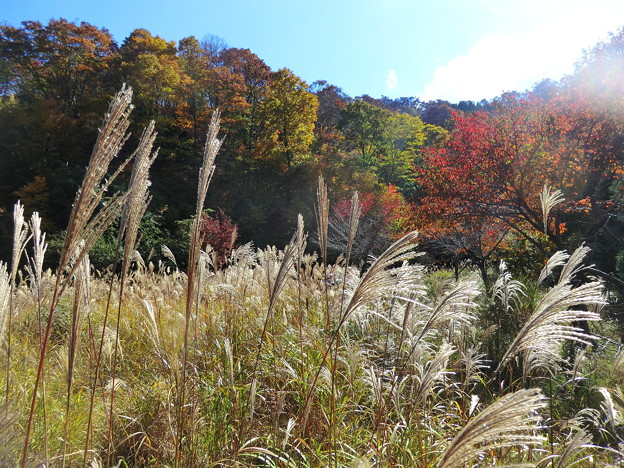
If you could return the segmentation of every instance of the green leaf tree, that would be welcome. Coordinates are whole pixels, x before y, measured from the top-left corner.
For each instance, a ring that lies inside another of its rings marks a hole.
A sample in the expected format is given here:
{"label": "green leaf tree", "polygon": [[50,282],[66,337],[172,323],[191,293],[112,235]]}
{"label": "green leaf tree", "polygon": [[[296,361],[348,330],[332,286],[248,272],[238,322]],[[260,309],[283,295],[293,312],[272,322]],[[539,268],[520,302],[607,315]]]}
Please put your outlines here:
{"label": "green leaf tree", "polygon": [[385,184],[391,184],[401,188],[403,193],[412,193],[415,188],[415,180],[413,172],[413,166],[420,157],[420,151],[427,139],[426,126],[419,117],[406,114],[393,114],[389,114],[384,130],[382,151],[378,158],[377,174]]}
{"label": "green leaf tree", "polygon": [[362,165],[365,166],[371,166],[375,164],[377,156],[382,149],[384,144],[384,137],[391,113],[386,110],[369,103],[362,99],[357,99],[346,106],[339,121],[339,128],[347,140],[359,151]]}

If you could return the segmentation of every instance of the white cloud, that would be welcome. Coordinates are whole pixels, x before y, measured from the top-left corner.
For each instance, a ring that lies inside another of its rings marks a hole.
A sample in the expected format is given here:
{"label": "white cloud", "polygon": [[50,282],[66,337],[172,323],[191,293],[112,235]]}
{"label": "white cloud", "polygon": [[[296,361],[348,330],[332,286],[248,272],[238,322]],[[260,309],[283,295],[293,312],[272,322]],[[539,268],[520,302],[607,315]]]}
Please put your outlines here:
{"label": "white cloud", "polygon": [[500,33],[487,35],[478,40],[464,55],[456,57],[436,69],[430,82],[426,84],[421,98],[425,100],[444,99],[451,101],[490,99],[506,91],[523,91],[544,78],[559,79],[564,75],[573,71],[574,63],[581,58],[583,49],[590,48],[601,39],[605,39],[608,32],[617,30],[620,25],[622,7],[605,0],[613,8],[599,8],[595,6],[560,11],[560,17],[546,26],[531,32],[519,34],[506,34]]}
{"label": "white cloud", "polygon": [[394,69],[392,69],[388,71],[388,72],[385,83],[389,91],[392,91],[398,87],[398,80],[396,72]]}

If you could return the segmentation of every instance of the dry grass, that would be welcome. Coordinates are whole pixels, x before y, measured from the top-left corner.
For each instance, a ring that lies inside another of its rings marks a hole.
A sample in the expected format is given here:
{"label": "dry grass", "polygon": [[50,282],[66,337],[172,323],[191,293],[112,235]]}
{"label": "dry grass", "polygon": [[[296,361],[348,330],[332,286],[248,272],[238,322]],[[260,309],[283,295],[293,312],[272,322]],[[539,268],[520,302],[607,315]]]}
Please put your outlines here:
{"label": "dry grass", "polygon": [[[408,254],[406,239],[362,274],[347,268],[347,290],[324,282],[323,265],[307,259],[310,268],[296,270],[291,254],[270,249],[255,251],[244,245],[232,254],[231,263],[221,271],[202,264],[195,326],[198,339],[189,343],[186,435],[183,451],[184,464],[200,466],[221,465],[324,466],[330,461],[343,467],[362,456],[376,466],[459,466],[470,458],[485,463],[497,461],[536,463],[548,455],[526,445],[549,436],[541,417],[545,403],[537,388],[519,395],[514,384],[504,390],[480,385],[486,379],[478,342],[470,338],[470,330],[478,326],[477,285],[469,278],[438,291],[435,302],[430,302],[422,285],[428,275],[418,266],[393,261]],[[123,299],[119,324],[119,352],[114,360],[115,329],[104,330],[102,369],[97,382],[93,380],[92,334],[101,334],[109,283],[92,277],[88,321],[64,324],[58,311],[46,375],[49,457],[59,461],[64,449],[58,441],[71,440],[66,463],[83,455],[72,455],[84,442],[85,415],[90,409],[85,393],[95,387],[93,441],[87,457],[115,464],[122,458],[131,464],[147,464],[150,459],[163,464],[175,463],[178,428],[177,394],[184,350],[187,276],[149,268],[130,272]],[[26,392],[37,354],[36,301],[23,282],[16,290],[16,314],[10,412],[24,422],[28,410],[18,399]],[[59,303],[69,316],[83,286],[78,281],[69,287],[67,298]],[[35,460],[44,458],[44,435],[39,424],[30,441]],[[327,340],[323,302],[326,293],[332,310],[332,329],[341,342]],[[68,369],[74,368],[70,392],[69,433],[63,436]],[[79,342],[73,364],[65,359],[73,327]],[[115,413],[111,435],[106,427],[113,384],[115,389]],[[562,457],[575,457],[563,434],[556,439]],[[498,414],[506,416],[492,421],[516,426],[487,424],[493,432],[483,435],[478,428]],[[24,437],[20,423],[11,428],[12,441]],[[113,286],[113,302],[121,298],[120,286]],[[557,286],[544,291],[545,302],[557,290]],[[42,278],[46,288],[53,287],[54,277]],[[7,451],[8,460],[16,461],[17,454]],[[334,417],[330,427],[329,409],[334,405]],[[334,349],[336,360],[329,360],[329,349]],[[34,413],[40,423],[43,408]]]}
{"label": "dry grass", "polygon": [[[13,276],[0,264],[0,318],[12,309],[11,356],[0,382],[7,391],[2,412],[16,422],[10,426],[0,423],[1,465],[8,466],[45,464],[63,466],[283,466],[452,467],[495,464],[582,465],[590,456],[604,464],[621,461],[618,393],[591,384],[590,359],[571,359],[563,348],[566,343],[592,344],[598,340],[574,324],[577,320],[598,321],[603,297],[598,281],[576,282],[587,249],[555,256],[535,283],[536,305],[529,310],[526,289],[503,268],[492,298],[483,296],[480,283],[469,273],[456,281],[442,272],[429,272],[417,263],[417,233],[407,234],[361,270],[341,260],[333,264],[307,253],[303,221],[284,250],[243,245],[233,252],[223,268],[214,268],[208,252],[200,251],[201,235],[197,223],[192,226],[188,273],[143,261],[135,251],[136,233],[131,232],[146,204],[153,127],[147,129],[137,154],[130,190],[99,210],[102,186],[95,179],[106,174],[98,152],[113,156],[124,139],[130,103],[125,89],[108,118],[118,118],[116,125],[105,124],[94,157],[99,169],[89,169],[75,207],[64,251],[57,273],[41,271],[45,242],[37,215],[30,221],[34,247],[26,278],[10,286]],[[91,274],[87,254],[94,235],[123,209],[124,273],[118,278]],[[212,123],[198,190],[197,210],[200,214],[219,145],[217,123]],[[491,354],[496,325],[487,321],[493,310],[507,318],[518,314],[518,333],[501,339],[509,346],[500,356]],[[323,179],[319,181],[318,219],[322,247],[329,202]],[[357,233],[357,201],[354,197],[349,233],[343,249],[348,252]],[[559,283],[547,288],[541,280],[561,267]],[[560,382],[555,369],[572,368],[573,378]],[[118,304],[116,319],[108,320],[110,304]],[[8,334],[4,334],[1,353],[9,355]],[[601,354],[589,347],[580,356]],[[583,390],[593,398],[577,398]],[[164,259],[173,255],[163,248]]]}

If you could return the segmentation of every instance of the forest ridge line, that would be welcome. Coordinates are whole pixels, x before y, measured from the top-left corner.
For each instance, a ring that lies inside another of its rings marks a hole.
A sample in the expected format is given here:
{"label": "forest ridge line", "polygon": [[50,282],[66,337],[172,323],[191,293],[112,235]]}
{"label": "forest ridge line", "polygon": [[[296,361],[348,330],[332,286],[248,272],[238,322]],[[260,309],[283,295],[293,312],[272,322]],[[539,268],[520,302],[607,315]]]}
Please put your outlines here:
{"label": "forest ridge line", "polygon": [[[192,215],[196,175],[203,144],[202,138],[214,109],[221,108],[224,141],[207,204],[224,222],[236,224],[239,242],[254,241],[257,245],[286,244],[298,212],[312,222],[317,176],[324,174],[334,203],[333,222],[337,227],[347,210],[351,193],[358,190],[364,202],[360,236],[361,259],[380,251],[393,239],[413,228],[421,230],[421,243],[431,261],[457,267],[468,261],[483,271],[498,258],[514,257],[517,268],[525,268],[522,258],[545,258],[556,249],[572,249],[584,242],[592,246],[593,260],[605,272],[620,274],[621,224],[619,215],[622,144],[622,32],[581,56],[576,72],[558,82],[544,80],[528,92],[506,94],[489,102],[422,102],[414,98],[349,97],[339,88],[322,80],[308,85],[288,69],[273,71],[249,49],[229,48],[217,38],[201,42],[191,36],[175,43],[137,28],[119,46],[106,29],[59,19],[46,24],[25,21],[20,27],[0,26],[1,91],[0,124],[0,237],[9,239],[10,206],[20,197],[29,212],[40,211],[52,238],[51,252],[55,251],[54,234],[65,226],[74,189],[79,185],[105,104],[125,81],[134,89],[133,135],[127,147],[131,147],[148,121],[155,120],[160,154],[152,170],[152,201],[141,229],[141,250],[145,254],[165,243],[177,254],[186,248],[179,224]],[[564,201],[553,208],[546,223],[540,199],[544,186],[561,191]],[[114,241],[105,235],[92,254],[95,265],[107,265],[113,256]]]}

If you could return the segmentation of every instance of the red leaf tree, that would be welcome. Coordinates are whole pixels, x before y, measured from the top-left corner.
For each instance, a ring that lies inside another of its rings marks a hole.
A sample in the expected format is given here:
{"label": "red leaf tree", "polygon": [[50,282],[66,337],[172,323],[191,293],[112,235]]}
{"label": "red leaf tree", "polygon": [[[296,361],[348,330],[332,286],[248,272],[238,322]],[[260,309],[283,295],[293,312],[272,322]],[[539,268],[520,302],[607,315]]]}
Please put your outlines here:
{"label": "red leaf tree", "polygon": [[[591,238],[596,230],[608,220],[612,209],[607,189],[622,173],[614,136],[617,132],[616,116],[592,106],[590,99],[567,90],[548,100],[532,94],[506,94],[494,103],[492,113],[478,112],[471,115],[453,115],[454,129],[448,143],[442,148],[429,148],[423,155],[424,162],[418,173],[425,195],[417,209],[418,223],[433,237],[441,237],[466,224],[487,226],[501,222],[546,255],[554,248],[569,248],[573,242]],[[539,195],[545,185],[561,190],[566,201],[557,207],[546,225]],[[575,236],[571,237],[570,225],[575,227]]]}
{"label": "red leaf tree", "polygon": [[201,233],[203,237],[203,241],[202,248],[205,250],[209,245],[212,249],[216,260],[214,263],[215,269],[224,264],[234,248],[238,234],[238,227],[226,213],[222,209],[218,209],[216,214],[213,216],[202,215],[201,224]]}
{"label": "red leaf tree", "polygon": [[[399,237],[409,230],[407,224],[409,207],[395,186],[389,185],[379,193],[366,192],[359,195],[361,214],[351,256],[351,260],[366,260],[369,255],[375,255],[380,253],[388,247],[393,240]],[[329,222],[329,249],[337,253],[343,253],[346,247],[349,229],[349,219],[351,208],[351,199],[346,197],[337,201],[333,206]]]}

